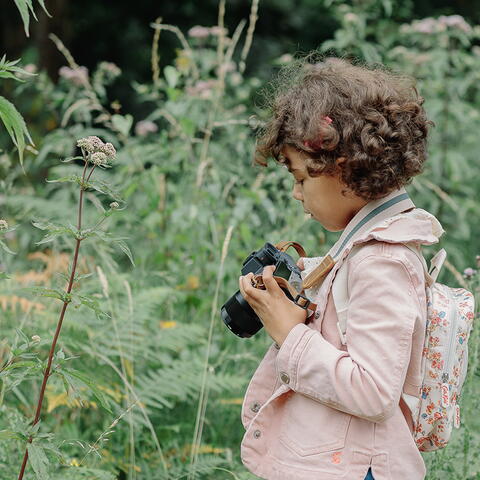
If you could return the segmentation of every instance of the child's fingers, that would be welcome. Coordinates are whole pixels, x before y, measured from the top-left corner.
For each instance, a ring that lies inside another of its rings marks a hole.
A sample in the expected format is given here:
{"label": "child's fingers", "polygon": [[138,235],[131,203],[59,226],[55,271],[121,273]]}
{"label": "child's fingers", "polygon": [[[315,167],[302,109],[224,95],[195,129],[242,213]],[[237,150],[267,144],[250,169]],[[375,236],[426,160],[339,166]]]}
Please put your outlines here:
{"label": "child's fingers", "polygon": [[239,288],[242,295],[248,302],[249,304],[251,300],[255,301],[258,290],[253,286],[251,282],[253,277],[253,273],[250,273],[245,276],[239,276]]}
{"label": "child's fingers", "polygon": [[302,272],[305,269],[303,259],[303,257],[302,257],[297,261],[297,265]]}

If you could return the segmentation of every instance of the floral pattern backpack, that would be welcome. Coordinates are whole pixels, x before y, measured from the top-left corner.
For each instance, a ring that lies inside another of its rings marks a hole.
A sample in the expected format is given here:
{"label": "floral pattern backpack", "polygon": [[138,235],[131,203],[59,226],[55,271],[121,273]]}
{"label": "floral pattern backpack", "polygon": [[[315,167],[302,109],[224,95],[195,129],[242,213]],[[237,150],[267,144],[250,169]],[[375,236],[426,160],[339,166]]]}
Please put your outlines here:
{"label": "floral pattern backpack", "polygon": [[[419,398],[404,394],[404,399],[410,408],[414,426],[413,437],[417,446],[420,451],[432,451],[446,447],[454,427],[460,428],[460,412],[459,399],[467,371],[468,359],[468,349],[467,344],[473,324],[474,312],[474,298],[471,292],[463,288],[453,288],[435,281],[446,258],[446,252],[443,248],[432,258],[430,270],[417,244],[403,243],[420,258],[424,267],[426,283],[427,313],[426,332],[421,365],[422,377],[422,384]],[[346,331],[348,300],[346,284],[347,273],[344,268],[342,274],[337,275],[332,288],[333,297],[339,320],[338,327],[342,343],[346,343]],[[355,245],[348,255],[354,255],[362,245]]]}

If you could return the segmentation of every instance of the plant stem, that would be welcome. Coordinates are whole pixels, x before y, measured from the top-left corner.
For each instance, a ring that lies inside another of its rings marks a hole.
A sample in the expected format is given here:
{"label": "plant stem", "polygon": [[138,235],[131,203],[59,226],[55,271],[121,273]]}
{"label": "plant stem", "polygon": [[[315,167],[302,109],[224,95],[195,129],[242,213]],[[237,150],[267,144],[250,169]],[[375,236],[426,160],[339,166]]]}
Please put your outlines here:
{"label": "plant stem", "polygon": [[[38,423],[42,407],[47,382],[50,375],[51,366],[55,349],[62,325],[65,313],[69,303],[69,301],[65,301],[63,304],[56,330],[51,346],[48,359],[47,367],[45,371],[36,410],[35,418],[32,426]],[[77,239],[76,242],[71,273],[68,286],[66,293],[69,294],[72,289],[77,263],[81,239]],[[77,227],[79,231],[81,227],[83,197],[84,189],[81,185],[80,192],[78,214],[78,222]],[[27,445],[18,479],[18,480],[22,480],[28,459],[28,445]],[[88,162],[86,160],[82,178],[82,183],[84,180]],[[29,436],[28,443],[32,443],[32,436]],[[88,178],[89,178],[95,167],[94,165]]]}

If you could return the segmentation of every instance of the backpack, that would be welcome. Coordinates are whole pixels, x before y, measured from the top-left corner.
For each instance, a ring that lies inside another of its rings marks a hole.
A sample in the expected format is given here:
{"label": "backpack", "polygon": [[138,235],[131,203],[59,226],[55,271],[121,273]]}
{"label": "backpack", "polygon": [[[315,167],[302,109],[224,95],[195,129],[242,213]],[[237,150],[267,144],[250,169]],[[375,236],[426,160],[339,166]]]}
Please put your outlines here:
{"label": "backpack", "polygon": [[[427,306],[427,317],[424,346],[422,354],[421,368],[422,382],[420,390],[420,398],[403,393],[402,397],[412,412],[414,441],[420,451],[432,451],[443,448],[447,445],[454,427],[460,428],[460,395],[467,371],[468,359],[468,349],[467,345],[474,318],[474,298],[471,292],[463,288],[453,288],[435,281],[446,258],[446,251],[442,248],[431,260],[431,265],[429,270],[418,243],[403,243],[419,257],[424,268]],[[346,261],[337,272],[332,288],[332,293],[339,320],[337,324],[342,344],[346,345],[346,335],[348,299]],[[362,246],[357,243],[347,255],[355,255]]]}

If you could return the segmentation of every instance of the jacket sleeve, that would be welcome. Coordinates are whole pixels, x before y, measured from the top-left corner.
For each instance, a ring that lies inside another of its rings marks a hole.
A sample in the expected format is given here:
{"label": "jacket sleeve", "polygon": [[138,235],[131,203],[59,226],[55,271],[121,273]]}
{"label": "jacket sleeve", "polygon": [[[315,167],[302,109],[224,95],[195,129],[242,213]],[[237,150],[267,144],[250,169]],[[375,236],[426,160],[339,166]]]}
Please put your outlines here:
{"label": "jacket sleeve", "polygon": [[409,271],[401,260],[388,256],[370,255],[352,264],[349,273],[349,300],[347,330],[347,351],[340,350],[324,339],[320,332],[302,324],[296,325],[289,333],[279,350],[276,360],[277,374],[283,383],[287,382],[290,388],[328,406],[374,422],[381,422],[393,415],[399,402],[410,358],[413,332],[418,316],[423,314]]}

